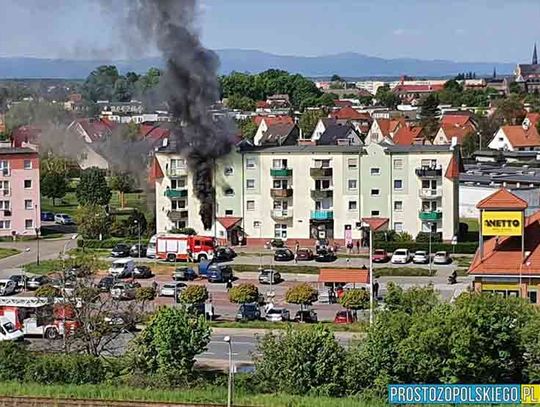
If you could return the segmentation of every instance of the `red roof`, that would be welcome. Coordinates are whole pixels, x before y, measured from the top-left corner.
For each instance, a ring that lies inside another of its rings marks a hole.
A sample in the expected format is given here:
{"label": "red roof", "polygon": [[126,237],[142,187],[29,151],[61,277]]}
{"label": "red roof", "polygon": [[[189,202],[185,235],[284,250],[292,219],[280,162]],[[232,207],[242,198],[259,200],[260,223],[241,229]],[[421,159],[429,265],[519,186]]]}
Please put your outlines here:
{"label": "red roof", "polygon": [[23,143],[30,143],[35,144],[42,132],[42,129],[36,126],[29,125],[27,126],[22,126],[16,129],[12,132],[11,137],[13,147],[21,147]]}
{"label": "red roof", "polygon": [[528,114],[527,112],[526,119],[528,119],[531,123],[531,125],[536,127],[537,124],[540,120],[540,113],[534,112],[529,112]]}
{"label": "red roof", "polygon": [[260,116],[255,116],[253,119],[256,125],[260,126],[261,122],[264,120],[267,126],[273,125],[276,124],[293,124],[294,122],[293,118],[289,116],[262,116],[258,115]]}
{"label": "red roof", "polygon": [[527,147],[540,146],[540,136],[537,131],[536,126],[530,126],[526,128],[521,125],[508,125],[500,127],[506,136],[513,147]]}
{"label": "red roof", "polygon": [[217,217],[218,222],[227,230],[229,230],[238,224],[243,219],[240,217]]}
{"label": "red roof", "polygon": [[336,107],[344,108],[345,107],[352,107],[353,104],[352,101],[346,100],[335,100],[334,103]]}
{"label": "red roof", "polygon": [[402,84],[398,84],[393,90],[393,92],[400,93],[425,93],[438,92],[444,90],[444,85],[440,84],[428,85],[429,84],[424,85]]}
{"label": "red roof", "polygon": [[395,133],[399,128],[401,126],[405,126],[406,124],[404,117],[399,119],[375,119],[384,137],[391,137],[391,133],[395,134]]}
{"label": "red roof", "polygon": [[422,144],[424,143],[423,132],[423,128],[418,126],[411,126],[407,125],[400,128],[394,135],[392,139],[396,145],[409,145],[421,143]]}
{"label": "red roof", "polygon": [[476,275],[506,275],[515,276],[540,275],[540,211],[538,211],[525,219],[525,227],[524,231],[525,239],[525,253],[529,253],[525,259],[522,258],[521,236],[512,236],[492,238],[484,242],[483,251],[483,258],[480,258],[480,250],[477,251],[469,270],[469,274]]}
{"label": "red roof", "polygon": [[116,124],[106,119],[97,119],[87,118],[85,119],[77,119],[75,122],[79,124],[83,129],[86,134],[87,134],[91,141],[96,141],[100,140],[103,136],[111,134],[112,130],[116,127]]}
{"label": "red roof", "polygon": [[367,218],[362,218],[362,222],[367,223],[369,226],[373,231],[377,231],[382,228],[386,226],[387,227],[389,222],[389,218],[371,217],[365,217]]}
{"label": "red roof", "polygon": [[458,144],[462,144],[464,138],[468,135],[474,132],[475,130],[472,124],[469,122],[463,125],[457,124],[448,124],[442,123],[441,127],[448,141],[452,141],[452,138],[456,137]]}
{"label": "red roof", "polygon": [[451,159],[445,173],[445,176],[447,179],[454,180],[458,179],[459,177],[460,172],[464,172],[463,164],[459,158],[454,155]]}
{"label": "red roof", "polygon": [[270,104],[265,101],[257,101],[256,104],[256,108],[269,108],[270,106]]}
{"label": "red roof", "polygon": [[369,273],[368,269],[363,269],[320,269],[318,281],[325,283],[346,283],[369,284]]}
{"label": "red roof", "polygon": [[[338,120],[359,120],[366,119],[366,114],[363,114],[359,112],[353,108],[349,106],[347,106],[342,108],[336,112],[332,113],[331,116],[332,117]],[[371,116],[367,115],[368,119]]]}
{"label": "red roof", "polygon": [[528,206],[527,202],[504,188],[500,188],[500,189],[482,200],[477,204],[477,209],[504,209],[523,210],[527,208]]}
{"label": "red roof", "polygon": [[142,139],[147,139],[153,142],[157,142],[162,140],[165,138],[169,137],[170,133],[169,129],[151,125],[144,124],[139,127],[139,133]]}
{"label": "red roof", "polygon": [[456,126],[454,125],[460,126],[464,126],[468,124],[472,124],[470,116],[465,114],[447,114],[442,116],[441,121],[441,126],[449,125]]}
{"label": "red roof", "polygon": [[161,179],[165,176],[157,159],[157,158],[154,157],[151,164],[149,174],[149,182],[154,182],[159,179]]}

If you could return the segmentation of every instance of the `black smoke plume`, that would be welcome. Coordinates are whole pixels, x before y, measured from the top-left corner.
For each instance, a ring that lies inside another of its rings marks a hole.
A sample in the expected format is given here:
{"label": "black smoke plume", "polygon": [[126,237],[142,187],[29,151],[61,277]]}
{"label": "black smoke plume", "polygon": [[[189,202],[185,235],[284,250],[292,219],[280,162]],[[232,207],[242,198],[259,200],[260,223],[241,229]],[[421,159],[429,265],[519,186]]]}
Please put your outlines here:
{"label": "black smoke plume", "polygon": [[186,158],[193,177],[194,192],[200,203],[200,216],[205,229],[210,229],[213,222],[215,193],[212,180],[215,160],[229,152],[232,146],[233,125],[222,120],[214,120],[208,109],[219,99],[219,87],[217,78],[218,60],[217,55],[202,45],[194,26],[197,8],[197,0],[130,0],[125,3],[127,8],[127,18],[122,25],[125,37],[132,36],[134,25],[139,30],[140,38],[155,43],[165,62],[165,70],[160,82],[162,93],[168,104],[169,111],[175,120],[171,137],[176,138],[173,143]]}

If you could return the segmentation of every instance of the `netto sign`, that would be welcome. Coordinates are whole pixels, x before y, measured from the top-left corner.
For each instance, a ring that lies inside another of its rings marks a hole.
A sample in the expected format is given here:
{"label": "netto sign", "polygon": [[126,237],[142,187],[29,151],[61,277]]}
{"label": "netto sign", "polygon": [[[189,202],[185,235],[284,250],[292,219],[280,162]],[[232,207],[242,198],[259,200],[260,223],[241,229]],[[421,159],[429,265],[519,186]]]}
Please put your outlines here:
{"label": "netto sign", "polygon": [[482,214],[482,235],[487,236],[521,236],[523,227],[523,213],[519,211],[484,211]]}

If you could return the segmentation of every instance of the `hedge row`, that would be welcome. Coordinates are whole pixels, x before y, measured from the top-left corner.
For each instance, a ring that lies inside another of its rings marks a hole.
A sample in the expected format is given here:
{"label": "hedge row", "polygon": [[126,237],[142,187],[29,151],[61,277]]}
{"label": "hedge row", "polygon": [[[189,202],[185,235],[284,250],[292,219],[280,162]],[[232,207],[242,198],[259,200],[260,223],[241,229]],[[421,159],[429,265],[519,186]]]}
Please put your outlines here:
{"label": "hedge row", "polygon": [[[128,245],[138,244],[138,239],[128,238],[130,239],[122,238],[108,238],[103,240],[85,239],[81,239],[77,240],[77,246],[92,249],[111,249],[118,244],[121,243],[130,244]],[[148,239],[141,238],[141,244],[148,244]]]}
{"label": "hedge row", "polygon": [[[446,251],[450,253],[469,254],[474,254],[478,248],[478,242],[464,242],[454,245],[447,243],[432,243],[431,248],[432,253],[439,251]],[[429,243],[409,242],[384,242],[380,241],[378,242],[374,242],[374,249],[384,249],[389,252],[392,252],[397,249],[408,249],[413,252],[419,250],[429,251]]]}

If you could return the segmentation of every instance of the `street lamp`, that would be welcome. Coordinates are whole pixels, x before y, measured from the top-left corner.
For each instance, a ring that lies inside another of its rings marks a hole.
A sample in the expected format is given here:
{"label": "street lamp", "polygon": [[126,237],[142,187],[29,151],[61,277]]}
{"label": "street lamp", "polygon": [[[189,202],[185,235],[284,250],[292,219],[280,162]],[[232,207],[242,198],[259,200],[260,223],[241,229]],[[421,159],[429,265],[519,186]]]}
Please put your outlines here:
{"label": "street lamp", "polygon": [[224,338],[224,342],[228,343],[229,353],[228,352],[229,360],[229,367],[228,386],[227,407],[231,407],[232,405],[232,382],[233,374],[232,353],[232,344],[231,337],[229,336],[225,336]]}
{"label": "street lamp", "polygon": [[39,241],[40,235],[39,237],[40,229],[37,225],[38,225],[38,207],[39,206],[35,205],[35,224],[36,242],[37,246],[36,259],[36,265],[39,266],[40,262],[40,254]]}
{"label": "street lamp", "polygon": [[429,237],[428,254],[429,274],[431,277],[432,273],[432,261],[431,257],[432,245],[432,222],[427,222],[427,224],[429,228]]}
{"label": "street lamp", "polygon": [[69,240],[64,244],[62,254],[62,277],[63,275],[62,282],[63,289],[62,296],[62,302],[63,306],[62,313],[62,323],[63,335],[62,333],[63,341],[63,349],[64,353],[67,353],[66,330],[66,309],[65,298],[64,298],[66,290],[65,289],[66,272],[65,267],[65,262],[66,252],[68,247],[71,242],[76,240],[79,234],[73,234]]}
{"label": "street lamp", "polygon": [[370,289],[369,287],[370,299],[369,318],[370,326],[373,322],[374,304],[373,279],[373,247],[372,249],[373,243],[373,231],[372,226],[365,222],[363,226],[369,228],[369,283]]}
{"label": "street lamp", "polygon": [[137,225],[138,233],[138,257],[140,260],[141,256],[141,249],[142,251],[141,244],[141,238],[140,223],[138,219],[135,219],[133,223]]}
{"label": "street lamp", "polygon": [[[26,292],[27,284],[26,280],[27,280],[26,268],[24,266],[23,269],[23,291]],[[25,248],[25,252],[28,253],[32,250],[28,247],[29,248]]]}

